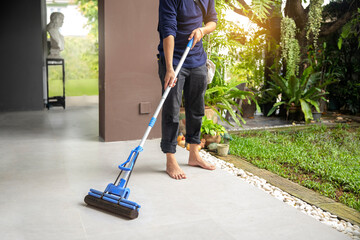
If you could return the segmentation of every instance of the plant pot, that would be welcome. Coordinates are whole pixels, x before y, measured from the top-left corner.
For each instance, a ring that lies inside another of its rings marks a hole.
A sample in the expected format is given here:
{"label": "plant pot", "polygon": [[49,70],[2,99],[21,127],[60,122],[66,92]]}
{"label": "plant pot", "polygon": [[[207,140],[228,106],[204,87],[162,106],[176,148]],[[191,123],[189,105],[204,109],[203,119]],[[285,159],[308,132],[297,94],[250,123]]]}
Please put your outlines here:
{"label": "plant pot", "polygon": [[292,121],[303,121],[304,119],[304,115],[302,111],[300,106],[290,106],[288,110],[288,113],[287,120]]}
{"label": "plant pot", "polygon": [[322,115],[321,111],[320,113],[318,112],[312,112],[314,122],[315,121],[319,121]]}
{"label": "plant pot", "polygon": [[279,106],[279,112],[278,116],[281,118],[286,119],[287,114],[287,110],[285,105],[283,104]]}
{"label": "plant pot", "polygon": [[214,143],[220,143],[221,139],[221,136],[220,135],[212,136],[209,134],[204,134],[203,137],[205,140],[206,141],[205,144],[206,148],[209,144]]}
{"label": "plant pot", "polygon": [[249,100],[247,99],[243,99],[241,105],[242,113],[241,115],[245,118],[250,118],[254,117],[255,111],[256,111],[256,107],[255,103],[249,104]]}
{"label": "plant pot", "polygon": [[322,99],[319,100],[319,105],[320,111],[321,113],[326,112],[327,112],[327,101],[326,101]]}
{"label": "plant pot", "polygon": [[218,144],[217,147],[217,151],[218,155],[223,156],[227,156],[229,151],[229,144]]}

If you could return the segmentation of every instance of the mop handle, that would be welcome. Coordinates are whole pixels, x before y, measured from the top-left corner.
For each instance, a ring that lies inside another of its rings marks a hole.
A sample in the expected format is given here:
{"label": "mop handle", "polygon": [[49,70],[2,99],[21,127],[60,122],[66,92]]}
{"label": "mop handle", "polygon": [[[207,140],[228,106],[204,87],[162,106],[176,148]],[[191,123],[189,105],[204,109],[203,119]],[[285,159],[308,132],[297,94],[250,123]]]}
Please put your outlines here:
{"label": "mop handle", "polygon": [[126,187],[127,183],[129,179],[134,165],[138,155],[143,149],[143,147],[148,136],[150,132],[156,121],[156,119],[171,89],[170,85],[171,85],[178,75],[185,60],[191,48],[193,43],[193,39],[191,39],[187,45],[187,46],[181,58],[179,63],[176,68],[175,72],[175,76],[171,83],[166,89],[162,96],[161,100],[154,114],[149,123],[145,133],[140,143],[130,154],[129,158],[122,164],[118,166],[122,170],[116,180],[114,184],[117,182],[123,170],[124,174],[122,178],[119,183]]}
{"label": "mop handle", "polygon": [[[156,119],[168,95],[171,89],[170,84],[169,84],[162,96],[161,100],[152,118],[151,119],[146,131],[140,143],[139,147],[142,149],[147,138],[150,132],[156,121]],[[176,79],[186,58],[193,44],[193,38],[192,38],[187,45],[187,46],[181,58],[179,63],[176,68],[175,72],[175,76],[173,80],[172,78],[172,83]]]}

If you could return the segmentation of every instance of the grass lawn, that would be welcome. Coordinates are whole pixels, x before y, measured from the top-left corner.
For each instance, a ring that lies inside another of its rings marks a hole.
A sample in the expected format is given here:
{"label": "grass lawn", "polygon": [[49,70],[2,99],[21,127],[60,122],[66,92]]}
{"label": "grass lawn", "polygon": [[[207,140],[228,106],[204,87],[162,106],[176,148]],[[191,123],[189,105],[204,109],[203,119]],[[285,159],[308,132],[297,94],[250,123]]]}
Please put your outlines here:
{"label": "grass lawn", "polygon": [[248,131],[233,136],[234,140],[230,142],[230,149],[231,153],[244,159],[260,168],[266,169],[283,177],[291,180],[316,191],[323,195],[345,204],[359,211],[360,211],[360,128],[350,128],[349,125],[340,124],[333,128],[329,128],[323,125],[319,126],[311,126],[304,130],[287,130],[274,132],[264,131]]}
{"label": "grass lawn", "polygon": [[[65,95],[68,96],[81,96],[86,95],[90,96],[94,95],[98,95],[98,79],[79,79],[75,80],[65,80]],[[62,96],[63,94],[62,80],[55,80],[55,79],[50,81],[49,88],[49,95],[50,97],[55,96]]]}

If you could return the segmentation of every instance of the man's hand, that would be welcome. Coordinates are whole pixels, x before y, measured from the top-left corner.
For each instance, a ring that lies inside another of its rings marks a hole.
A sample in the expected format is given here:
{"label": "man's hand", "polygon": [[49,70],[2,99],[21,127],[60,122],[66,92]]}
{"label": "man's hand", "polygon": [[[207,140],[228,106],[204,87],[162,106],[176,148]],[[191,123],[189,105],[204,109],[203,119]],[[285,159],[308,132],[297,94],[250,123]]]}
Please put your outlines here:
{"label": "man's hand", "polygon": [[190,41],[193,37],[194,39],[193,44],[191,48],[192,50],[193,48],[197,42],[199,42],[204,36],[204,35],[208,34],[212,32],[216,29],[216,22],[207,22],[204,27],[197,28],[194,30],[193,30],[188,39]]}
{"label": "man's hand", "polygon": [[166,70],[166,74],[164,80],[164,90],[166,90],[168,86],[173,87],[176,85],[177,79],[178,78],[174,79],[175,77],[175,73],[173,68]]}
{"label": "man's hand", "polygon": [[192,50],[193,48],[196,44],[198,42],[202,39],[204,35],[204,31],[203,28],[198,28],[194,30],[193,30],[188,39],[190,41],[193,37],[194,39],[193,44],[191,48]]}

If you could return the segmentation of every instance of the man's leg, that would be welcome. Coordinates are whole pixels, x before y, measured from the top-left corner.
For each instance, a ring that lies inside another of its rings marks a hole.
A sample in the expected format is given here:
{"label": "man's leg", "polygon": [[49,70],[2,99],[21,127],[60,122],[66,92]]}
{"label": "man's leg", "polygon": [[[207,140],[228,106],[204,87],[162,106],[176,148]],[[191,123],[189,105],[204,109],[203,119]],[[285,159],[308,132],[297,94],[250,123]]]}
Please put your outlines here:
{"label": "man's leg", "polygon": [[214,170],[215,166],[203,160],[200,156],[198,147],[200,143],[200,139],[202,119],[204,115],[204,97],[207,86],[207,72],[206,65],[197,68],[191,69],[190,76],[186,79],[184,87],[185,104],[186,114],[186,140],[189,144],[190,142],[189,160],[188,164],[191,166],[198,166],[210,170]]}
{"label": "man's leg", "polygon": [[[184,78],[180,71],[176,85],[172,88],[164,103],[162,111],[162,134],[161,147],[162,151],[166,154],[167,163],[166,164],[166,171],[171,178],[178,179],[183,179],[187,177],[178,164],[176,160],[175,155],[177,143],[177,139],[179,124],[179,113],[182,97],[182,91],[184,83]],[[163,88],[164,86],[164,78],[166,71],[166,65],[160,62],[159,65],[159,74],[161,81]],[[162,92],[164,93],[164,88]]]}

